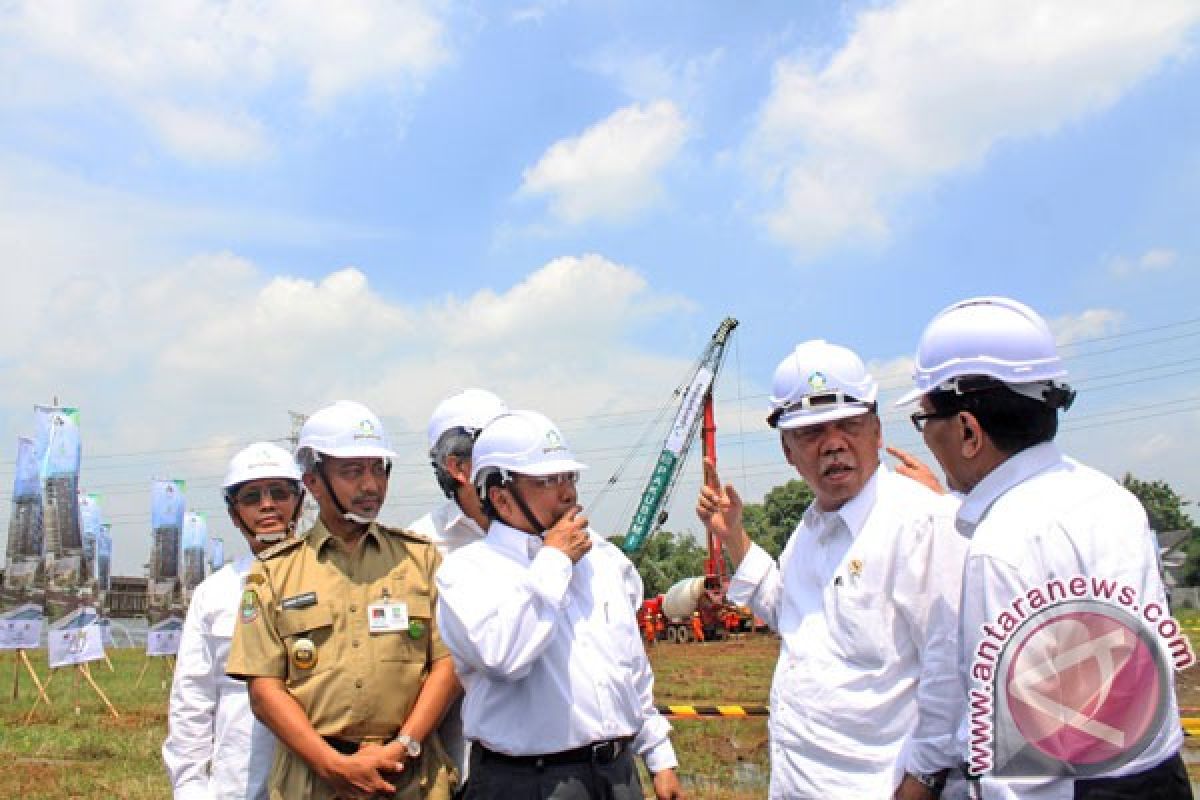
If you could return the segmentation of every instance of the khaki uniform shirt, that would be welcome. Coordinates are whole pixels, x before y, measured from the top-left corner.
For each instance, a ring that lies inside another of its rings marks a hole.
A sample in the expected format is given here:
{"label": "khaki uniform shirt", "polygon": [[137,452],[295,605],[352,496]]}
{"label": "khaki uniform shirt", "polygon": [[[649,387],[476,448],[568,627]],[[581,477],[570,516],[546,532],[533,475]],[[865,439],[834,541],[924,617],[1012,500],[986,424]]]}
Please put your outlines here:
{"label": "khaki uniform shirt", "polygon": [[[247,577],[227,666],[228,675],[239,678],[273,677],[282,679],[319,735],[353,740],[393,738],[410,712],[433,662],[449,654],[441,640],[433,614],[437,596],[433,576],[441,560],[434,545],[412,533],[372,524],[350,551],[318,521],[313,528],[264,552]],[[334,795],[299,757],[283,746],[277,748],[270,784],[272,798],[328,798]],[[396,797],[434,797],[445,755],[434,735],[426,740],[420,768],[404,770]],[[397,632],[373,633],[369,630],[369,608],[382,602],[406,604],[409,626]]]}

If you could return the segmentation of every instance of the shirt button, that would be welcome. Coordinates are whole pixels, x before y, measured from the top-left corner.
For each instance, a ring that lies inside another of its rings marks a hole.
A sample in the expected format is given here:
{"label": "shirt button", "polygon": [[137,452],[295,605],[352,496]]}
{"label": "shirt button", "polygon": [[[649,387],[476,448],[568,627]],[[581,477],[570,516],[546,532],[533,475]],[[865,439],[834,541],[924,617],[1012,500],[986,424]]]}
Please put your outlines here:
{"label": "shirt button", "polygon": [[361,679],[357,679],[355,682],[355,688],[357,688],[361,689],[363,685],[363,681]]}
{"label": "shirt button", "polygon": [[353,613],[357,611],[357,606],[355,605],[351,605],[349,606],[349,610],[352,614]]}
{"label": "shirt button", "polygon": [[352,642],[352,646],[356,648],[359,647],[360,643],[359,640],[353,640]]}

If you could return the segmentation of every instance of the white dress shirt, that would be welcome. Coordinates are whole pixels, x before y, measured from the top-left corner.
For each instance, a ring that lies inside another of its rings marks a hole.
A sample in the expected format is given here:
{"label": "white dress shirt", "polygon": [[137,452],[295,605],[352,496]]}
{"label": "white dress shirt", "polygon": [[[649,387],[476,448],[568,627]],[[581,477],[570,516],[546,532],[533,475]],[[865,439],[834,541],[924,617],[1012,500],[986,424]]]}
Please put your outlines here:
{"label": "white dress shirt", "polygon": [[[435,544],[444,559],[451,553],[469,544],[482,540],[486,534],[473,519],[464,512],[455,500],[451,499],[410,524],[408,529],[427,538]],[[463,697],[459,697],[448,708],[437,731],[447,752],[458,767],[461,781],[465,783],[469,776],[469,748],[463,731],[462,712]]]}
{"label": "white dress shirt", "polygon": [[272,733],[252,715],[245,682],[229,678],[224,671],[239,609],[245,576],[254,558],[248,555],[208,576],[195,590],[184,623],[173,677],[168,720],[169,732],[161,751],[173,788],[175,800],[267,800],[267,782],[276,743]]}
{"label": "white dress shirt", "polygon": [[[969,676],[984,624],[995,623],[998,616],[1031,588],[1045,586],[1048,581],[1081,575],[1114,581],[1136,590],[1139,605],[1156,601],[1164,611],[1168,607],[1158,567],[1156,543],[1139,500],[1109,477],[1064,456],[1055,443],[1045,443],[1020,452],[996,468],[967,495],[958,514],[959,530],[971,538],[963,583],[962,624],[962,675]],[[1183,740],[1172,677],[1167,691],[1169,707],[1153,743],[1137,758],[1107,775],[1127,775],[1150,769],[1178,752]],[[981,784],[985,798],[1072,799],[1073,779],[1001,780],[986,775]],[[964,754],[969,719],[961,732]],[[971,677],[967,689],[981,687]]]}
{"label": "white dress shirt", "polygon": [[636,609],[642,600],[643,583],[630,561],[612,544],[592,532],[592,549],[575,564],[560,551],[542,546],[541,539],[493,521],[485,539],[450,554],[437,574],[439,625],[465,689],[464,722],[466,736],[492,750],[511,755],[535,755],[557,752],[612,738],[634,736],[633,748],[652,773],[678,765],[669,737],[670,726],[653,704],[653,677],[636,624]]}
{"label": "white dress shirt", "polygon": [[929,773],[957,764],[956,730],[963,702],[957,672],[960,580],[966,543],[953,527],[953,504],[916,482],[880,467],[859,493],[837,511],[823,512],[813,502],[776,563],[756,544],[743,559],[729,587],[730,601],[751,606],[783,639],[771,690],[770,706],[771,774],[770,798],[890,798],[906,771]]}

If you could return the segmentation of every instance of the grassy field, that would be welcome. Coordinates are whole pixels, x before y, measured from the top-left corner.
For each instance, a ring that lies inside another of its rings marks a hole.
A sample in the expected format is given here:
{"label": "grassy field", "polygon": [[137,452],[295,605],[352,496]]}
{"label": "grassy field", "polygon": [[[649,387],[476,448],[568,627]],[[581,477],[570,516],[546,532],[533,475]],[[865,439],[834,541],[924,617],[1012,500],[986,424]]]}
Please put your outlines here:
{"label": "grassy field", "polygon": [[[13,672],[18,665],[8,652],[0,660],[0,762],[11,766],[0,771],[0,797],[29,798],[119,798],[130,800],[158,800],[171,797],[158,752],[166,732],[166,709],[169,687],[162,660],[153,659],[139,688],[137,680],[147,662],[141,650],[109,650],[113,671],[102,661],[91,664],[92,675],[119,711],[120,719],[113,719],[99,696],[70,668],[57,671],[49,688],[53,706],[39,705],[28,724],[24,720],[35,699],[36,689],[22,667],[17,698],[13,699]],[[779,643],[775,638],[761,636],[739,642],[686,645],[660,644],[651,650],[657,676],[658,701],[662,703],[731,703],[764,704]],[[682,772],[692,797],[737,800],[764,797],[767,771],[766,725],[763,719],[676,720],[674,740],[681,759]],[[41,680],[46,680],[45,650],[29,654]]]}
{"label": "grassy field", "polygon": [[[91,688],[68,669],[58,671],[50,687],[53,707],[39,706],[28,725],[23,721],[37,693],[22,668],[18,698],[12,698],[14,659],[6,653],[0,663],[0,762],[11,766],[0,771],[0,797],[41,798],[127,798],[131,800],[170,798],[170,793],[158,753],[166,728],[167,677],[160,659],[150,664],[140,687],[135,684],[147,660],[139,650],[111,650],[114,672],[103,661],[92,664],[92,674],[122,715],[115,720]],[[773,636],[753,636],[739,641],[680,645],[661,643],[650,650],[656,674],[656,696],[660,704],[765,704],[779,644]],[[690,797],[706,800],[746,800],[765,797],[768,760],[766,721],[762,717],[749,719],[675,720],[673,740],[681,761],[681,775]],[[1181,706],[1200,707],[1200,669],[1192,669],[1178,675]],[[30,654],[41,677],[46,675],[45,652]],[[1179,620],[1187,626],[1200,625],[1200,615],[1184,613]]]}

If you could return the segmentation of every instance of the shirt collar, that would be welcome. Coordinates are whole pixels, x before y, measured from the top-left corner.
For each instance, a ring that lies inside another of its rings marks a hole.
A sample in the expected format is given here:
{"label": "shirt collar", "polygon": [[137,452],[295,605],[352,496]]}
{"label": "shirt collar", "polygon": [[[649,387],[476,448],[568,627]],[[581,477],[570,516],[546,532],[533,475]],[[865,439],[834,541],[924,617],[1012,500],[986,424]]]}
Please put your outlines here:
{"label": "shirt collar", "polygon": [[482,538],[486,532],[462,509],[455,499],[449,499],[438,511],[440,526],[442,530],[450,530],[460,526],[465,526]]}
{"label": "shirt collar", "polygon": [[811,504],[805,515],[810,526],[826,534],[834,528],[825,528],[825,522],[832,522],[832,518],[840,518],[853,539],[860,533],[875,504],[878,491],[879,476],[887,471],[882,462],[857,494],[835,511],[826,512],[820,510],[816,501]]}
{"label": "shirt collar", "polygon": [[[323,549],[335,536],[325,527],[322,520],[318,514],[317,519],[306,535],[308,542],[319,555]],[[372,539],[378,546],[379,531],[377,522],[372,521],[363,536]]]}
{"label": "shirt collar", "polygon": [[516,557],[524,563],[530,563],[544,545],[541,537],[513,528],[498,520],[493,520],[488,528],[486,541],[500,551]]}
{"label": "shirt collar", "polygon": [[959,520],[972,525],[977,525],[993,502],[1011,488],[1061,461],[1063,455],[1055,442],[1046,442],[1028,448],[1008,458],[982,479],[964,498],[957,515]]}

